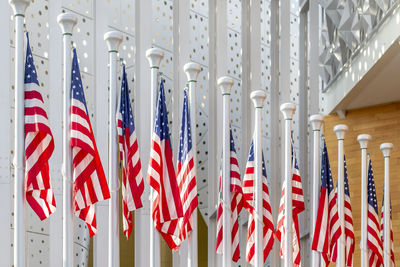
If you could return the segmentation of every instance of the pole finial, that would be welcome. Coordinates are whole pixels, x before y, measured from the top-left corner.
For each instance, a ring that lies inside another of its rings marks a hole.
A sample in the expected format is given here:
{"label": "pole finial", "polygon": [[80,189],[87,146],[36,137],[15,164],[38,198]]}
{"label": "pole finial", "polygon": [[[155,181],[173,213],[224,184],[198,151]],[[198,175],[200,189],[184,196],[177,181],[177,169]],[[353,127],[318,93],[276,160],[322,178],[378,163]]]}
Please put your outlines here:
{"label": "pole finial", "polygon": [[14,16],[25,16],[25,12],[27,7],[29,6],[30,2],[30,0],[9,0],[9,3],[13,10],[14,14]]}
{"label": "pole finial", "polygon": [[311,126],[313,131],[319,131],[321,128],[322,124],[324,120],[324,116],[320,114],[315,114],[310,116],[310,120]]}
{"label": "pole finial", "polygon": [[380,145],[380,149],[382,152],[384,157],[390,157],[391,151],[392,153],[393,147],[394,147],[392,143],[383,143]]}
{"label": "pole finial", "polygon": [[346,131],[348,130],[348,126],[343,124],[338,124],[340,125],[336,125],[333,130],[336,134],[338,140],[344,140]]}
{"label": "pole finial", "polygon": [[198,74],[199,74],[201,70],[201,66],[197,63],[193,62],[189,62],[184,65],[183,69],[186,74],[189,83],[190,82],[196,82],[197,80]]}
{"label": "pole finial", "polygon": [[360,144],[360,148],[363,149],[367,149],[369,141],[372,139],[370,135],[366,134],[361,134],[359,135],[358,135],[357,139]]}
{"label": "pole finial", "polygon": [[217,80],[217,84],[220,89],[221,89],[222,95],[230,95],[232,86],[233,86],[234,82],[233,78],[232,78],[228,76],[222,76]]}
{"label": "pole finial", "polygon": [[293,103],[289,102],[287,103],[283,103],[280,107],[280,109],[283,114],[285,120],[291,120],[296,109],[296,105]]}
{"label": "pole finial", "polygon": [[61,30],[63,35],[72,35],[73,29],[74,27],[77,23],[77,16],[71,13],[62,13],[57,16],[57,21],[60,26]]}
{"label": "pole finial", "polygon": [[117,31],[110,31],[104,34],[104,39],[107,45],[109,53],[110,52],[118,52],[118,50],[123,38],[121,33]]}
{"label": "pole finial", "polygon": [[250,95],[250,97],[252,100],[255,108],[262,108],[264,106],[264,102],[266,98],[266,94],[264,90],[255,90],[257,91],[253,91]]}
{"label": "pole finial", "polygon": [[160,63],[164,56],[164,51],[159,48],[151,48],[146,51],[146,56],[148,60],[150,67],[150,68],[154,68],[159,69]]}

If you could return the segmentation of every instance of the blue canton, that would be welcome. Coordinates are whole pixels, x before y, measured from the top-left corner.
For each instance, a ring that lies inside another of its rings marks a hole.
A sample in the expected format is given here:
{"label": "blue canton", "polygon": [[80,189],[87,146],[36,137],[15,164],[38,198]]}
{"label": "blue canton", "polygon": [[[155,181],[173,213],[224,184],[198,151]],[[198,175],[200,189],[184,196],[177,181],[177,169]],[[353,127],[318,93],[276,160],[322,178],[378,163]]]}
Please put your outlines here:
{"label": "blue canton", "polygon": [[184,99],[183,103],[182,120],[180,132],[179,151],[178,160],[183,163],[186,159],[187,155],[192,148],[191,126],[190,121],[190,115],[188,99],[186,90],[184,90]]}
{"label": "blue canton", "polygon": [[231,152],[235,152],[236,153],[234,142],[233,133],[232,134],[232,130],[230,127],[230,150]]}
{"label": "blue canton", "polygon": [[[248,160],[249,162],[253,162],[254,160],[254,144],[253,140],[252,140],[250,148]],[[262,175],[265,177],[267,177],[266,168],[264,158],[263,151],[262,154]]]}
{"label": "blue canton", "polygon": [[160,141],[164,140],[168,140],[170,145],[171,145],[170,137],[169,133],[168,120],[167,110],[165,101],[164,80],[162,80],[160,84],[160,88],[159,95],[157,103],[157,108],[155,124],[154,129],[155,133],[160,137]]}
{"label": "blue canton", "polygon": [[24,82],[25,84],[30,83],[36,83],[38,86],[39,84],[33,58],[30,46],[29,38],[29,34],[27,33],[26,32],[27,44],[27,50],[25,66],[25,73]]}
{"label": "blue canton", "polygon": [[84,104],[86,110],[86,114],[88,114],[85,98],[82,83],[79,66],[77,56],[76,49],[73,49],[72,71],[71,82],[71,90],[72,98],[76,99]]}
{"label": "blue canton", "polygon": [[345,196],[346,194],[349,198],[350,196],[348,183],[347,166],[346,162],[346,158],[344,155],[344,190]]}
{"label": "blue canton", "polygon": [[324,146],[322,155],[322,159],[321,178],[321,186],[328,189],[328,195],[334,190],[333,183],[332,175],[330,166],[328,154],[325,139],[324,141]]}
{"label": "blue canton", "polygon": [[135,129],[134,122],[132,113],[132,109],[130,101],[128,84],[126,70],[125,71],[125,66],[123,66],[123,73],[121,85],[121,91],[120,108],[120,112],[122,115],[122,127],[123,129],[122,134],[124,137],[125,133],[125,129],[129,127],[129,132],[131,136]]}
{"label": "blue canton", "polygon": [[372,164],[371,160],[369,160],[368,173],[368,204],[372,207],[373,207],[376,213],[377,215],[378,213],[377,200],[376,195],[374,178],[373,173]]}

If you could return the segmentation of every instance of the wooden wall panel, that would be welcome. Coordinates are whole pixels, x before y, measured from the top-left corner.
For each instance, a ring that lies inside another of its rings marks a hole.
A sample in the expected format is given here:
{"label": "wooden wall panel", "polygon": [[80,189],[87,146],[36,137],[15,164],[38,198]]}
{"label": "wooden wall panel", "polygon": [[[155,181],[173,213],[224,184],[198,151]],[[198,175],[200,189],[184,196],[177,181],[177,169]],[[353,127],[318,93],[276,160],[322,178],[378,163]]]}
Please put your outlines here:
{"label": "wooden wall panel", "polygon": [[361,213],[360,197],[361,183],[361,152],[357,137],[360,134],[370,134],[373,140],[369,143],[368,150],[372,160],[379,210],[380,215],[383,195],[384,177],[384,166],[383,155],[379,148],[380,144],[386,142],[390,142],[394,144],[394,149],[391,155],[390,166],[392,208],[393,220],[393,228],[395,243],[395,258],[400,261],[400,167],[400,102],[371,107],[349,111],[344,119],[341,119],[335,115],[326,116],[324,128],[333,177],[336,185],[337,175],[337,140],[332,128],[337,124],[346,124],[349,128],[344,141],[344,147],[346,158],[353,216],[356,242],[355,240],[355,244],[354,266],[360,266],[360,227],[361,223],[360,219]]}

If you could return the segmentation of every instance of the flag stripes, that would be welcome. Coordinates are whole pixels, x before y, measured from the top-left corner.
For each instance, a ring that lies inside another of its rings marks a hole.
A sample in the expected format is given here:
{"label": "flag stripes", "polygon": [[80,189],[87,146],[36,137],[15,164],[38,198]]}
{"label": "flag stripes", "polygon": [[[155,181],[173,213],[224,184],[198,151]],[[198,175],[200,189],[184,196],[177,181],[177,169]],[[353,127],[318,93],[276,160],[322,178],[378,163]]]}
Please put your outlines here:
{"label": "flag stripes", "polygon": [[[254,157],[254,146],[253,141],[251,143],[248,160],[246,166],[245,174],[243,180],[243,193],[244,207],[249,211],[248,228],[246,250],[246,260],[254,265],[255,245],[256,236],[255,235],[255,229],[256,217],[259,216],[255,214],[255,200],[254,196],[255,190],[255,180],[254,176],[255,172],[254,170],[255,166]],[[269,194],[265,164],[263,153],[262,155],[262,177],[263,175],[262,194],[263,238],[263,257],[264,263],[267,258],[273,246],[275,236],[274,235],[274,228],[272,215]]]}
{"label": "flag stripes", "polygon": [[335,257],[331,257],[333,248],[341,234],[341,230],[338,213],[337,200],[334,188],[326,144],[324,139],[324,146],[322,155],[321,174],[321,187],[319,203],[313,240],[312,243],[312,250],[320,252],[322,264],[320,264],[327,267],[330,261],[336,262],[336,253]]}
{"label": "flag stripes", "polygon": [[[230,183],[231,181],[230,190],[230,196],[231,206],[230,204],[231,219],[230,228],[231,226],[232,259],[235,263],[240,259],[239,241],[239,229],[238,216],[243,206],[242,193],[242,187],[240,177],[240,172],[237,158],[232,131],[230,128]],[[219,193],[217,215],[217,230],[216,247],[216,251],[219,255],[223,253],[223,213],[224,209],[223,207],[225,204],[222,197],[222,169],[220,175],[219,189]]]}
{"label": "flag stripes", "polygon": [[125,237],[128,239],[132,231],[133,225],[131,212],[142,207],[141,197],[144,191],[144,183],[139,154],[139,151],[131,105],[129,95],[129,91],[126,71],[123,65],[123,70],[121,86],[121,94],[116,116],[119,147],[120,160],[122,163],[122,200],[123,222],[123,229]]}
{"label": "flag stripes", "polygon": [[72,97],[71,102],[71,115],[70,138],[70,145],[72,149],[72,164],[74,206],[75,214],[80,218],[86,222],[89,229],[90,236],[96,235],[97,229],[97,224],[94,204],[99,201],[110,198],[110,193],[97,149],[87,109],[79,68],[76,51],[74,48],[73,52],[71,90]]}
{"label": "flag stripes", "polygon": [[[390,248],[391,258],[390,267],[394,267],[395,266],[394,247],[393,241],[394,239],[393,235],[392,222],[392,211],[391,202],[390,204],[390,214],[389,218],[390,236]],[[381,222],[381,235],[382,243],[384,243],[384,197],[383,198],[382,203]],[[384,250],[383,253],[385,253]],[[384,196],[384,194],[382,195]]]}
{"label": "flag stripes", "polygon": [[24,86],[25,102],[24,116],[25,124],[25,168],[26,190],[26,199],[28,203],[41,220],[48,218],[56,209],[56,203],[51,183],[48,162],[54,150],[54,142],[48,119],[47,114],[44,108],[44,103],[40,89],[36,70],[30,46],[28,32],[27,35],[27,49],[25,65]]}
{"label": "flag stripes", "polygon": [[[292,215],[292,241],[288,241],[293,243],[293,266],[301,266],[300,247],[300,236],[299,229],[298,214],[305,210],[304,199],[299,168],[298,168],[296,156],[292,146],[291,151],[292,149]],[[280,252],[281,258],[285,257],[284,253],[285,241],[285,227],[284,229],[285,211],[284,209],[285,205],[285,183],[283,183],[278,217],[277,228],[277,232],[276,234],[278,239],[281,243],[280,248]]]}
{"label": "flag stripes", "polygon": [[367,240],[368,250],[369,266],[383,266],[383,249],[382,240],[380,234],[380,226],[379,222],[377,202],[373,172],[371,159],[369,159],[368,170],[368,221],[367,225],[368,227]]}
{"label": "flag stripes", "polygon": [[[179,150],[177,166],[177,180],[179,188],[181,201],[183,206],[183,218],[179,218],[180,242],[184,241],[188,235],[196,225],[193,225],[192,216],[198,206],[198,202],[196,178],[196,170],[194,166],[194,160],[193,155],[194,153],[192,143],[192,133],[190,112],[188,100],[187,91],[184,89],[184,95],[182,115],[182,120],[180,132]],[[177,244],[178,247],[181,244]]]}
{"label": "flag stripes", "polygon": [[153,203],[152,217],[155,227],[160,233],[168,245],[172,249],[177,249],[177,245],[180,241],[180,232],[177,226],[179,218],[183,217],[183,210],[180,195],[179,188],[173,163],[173,156],[169,132],[167,112],[165,101],[164,81],[161,81],[157,105],[156,116],[152,138],[152,146],[150,156],[147,178],[148,183],[154,190],[151,199]]}

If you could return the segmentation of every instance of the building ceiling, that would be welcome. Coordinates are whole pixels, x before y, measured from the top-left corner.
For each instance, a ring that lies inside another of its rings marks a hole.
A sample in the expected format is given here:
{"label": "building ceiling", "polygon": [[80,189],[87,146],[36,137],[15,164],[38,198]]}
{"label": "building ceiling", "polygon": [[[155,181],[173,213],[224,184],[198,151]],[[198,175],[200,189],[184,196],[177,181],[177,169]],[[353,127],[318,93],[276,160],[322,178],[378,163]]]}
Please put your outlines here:
{"label": "building ceiling", "polygon": [[342,102],[339,109],[344,110],[356,109],[396,101],[400,101],[400,46],[399,42],[395,42],[377,62],[364,76]]}

